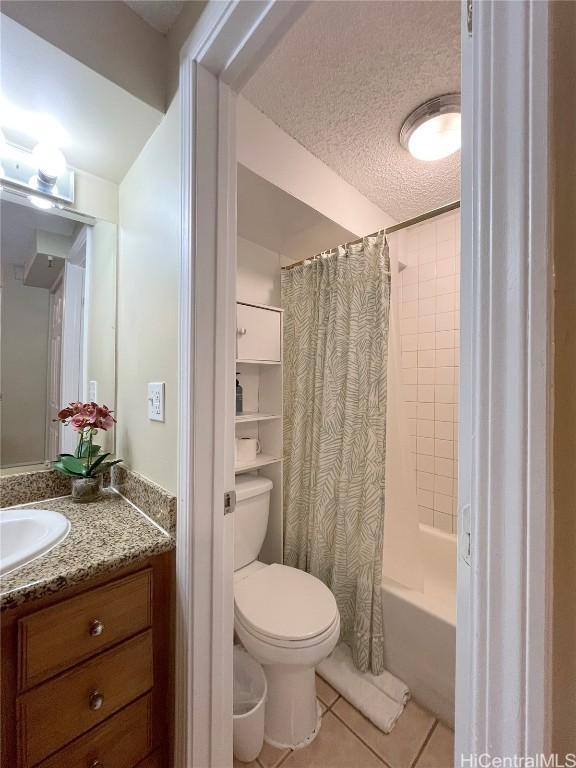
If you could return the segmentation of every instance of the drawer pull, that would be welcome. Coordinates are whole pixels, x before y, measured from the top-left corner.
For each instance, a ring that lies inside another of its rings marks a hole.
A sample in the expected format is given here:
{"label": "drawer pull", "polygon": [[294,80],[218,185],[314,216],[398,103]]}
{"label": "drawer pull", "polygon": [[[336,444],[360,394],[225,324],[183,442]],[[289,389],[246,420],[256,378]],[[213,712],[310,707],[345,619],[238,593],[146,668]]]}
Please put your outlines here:
{"label": "drawer pull", "polygon": [[93,711],[97,711],[101,709],[104,703],[104,696],[96,690],[90,693],[89,698],[89,708]]}
{"label": "drawer pull", "polygon": [[90,636],[95,637],[102,635],[104,628],[104,624],[99,620],[95,619],[90,622],[89,631]]}
{"label": "drawer pull", "polygon": [[247,329],[244,327],[240,327],[242,328],[238,328],[237,331],[238,335],[243,336],[247,334]]}

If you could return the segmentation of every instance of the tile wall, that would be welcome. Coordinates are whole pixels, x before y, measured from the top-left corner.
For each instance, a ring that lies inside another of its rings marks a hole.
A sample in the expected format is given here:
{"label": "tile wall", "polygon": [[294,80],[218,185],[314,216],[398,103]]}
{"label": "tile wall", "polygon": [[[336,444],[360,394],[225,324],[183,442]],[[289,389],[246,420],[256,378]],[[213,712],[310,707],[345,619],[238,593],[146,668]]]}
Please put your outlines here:
{"label": "tile wall", "polygon": [[456,532],[458,451],[459,311],[460,218],[459,212],[454,212],[404,230],[399,252],[400,261],[409,264],[400,275],[400,321],[403,393],[408,409],[411,449],[416,469],[418,506],[420,521],[448,532]]}

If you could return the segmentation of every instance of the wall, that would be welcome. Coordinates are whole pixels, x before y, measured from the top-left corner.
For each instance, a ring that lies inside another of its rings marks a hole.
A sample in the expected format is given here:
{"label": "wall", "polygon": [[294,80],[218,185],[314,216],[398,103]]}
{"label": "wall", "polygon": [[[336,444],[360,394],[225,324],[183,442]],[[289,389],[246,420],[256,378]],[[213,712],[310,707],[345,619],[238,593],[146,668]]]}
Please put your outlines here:
{"label": "wall", "polygon": [[[179,110],[176,98],[163,120],[120,185],[119,206],[117,399],[117,455],[125,459],[126,465],[172,492],[176,493],[177,445],[178,309],[180,214]],[[166,392],[165,423],[150,421],[147,416],[147,383],[164,380]]]}
{"label": "wall", "polygon": [[403,393],[408,409],[411,449],[417,472],[417,494],[420,521],[448,532],[456,532],[457,497],[459,338],[459,212],[448,214],[398,232],[399,260],[410,265],[401,273],[400,284],[401,295],[400,320]]}
{"label": "wall", "polygon": [[243,238],[238,237],[237,244],[237,300],[252,303],[280,306],[280,258],[279,254]]}
{"label": "wall", "polygon": [[[97,402],[115,410],[116,402],[116,320],[117,226],[107,222],[98,222],[88,232],[89,244],[87,254],[85,284],[85,307],[86,359],[85,364],[86,382],[97,381]],[[103,449],[110,451],[114,450],[114,432],[112,430],[100,435],[99,442]],[[83,395],[88,400],[88,390]]]}
{"label": "wall", "polygon": [[576,134],[576,50],[576,4],[572,2],[556,2],[551,4],[552,100],[551,142],[552,180],[551,199],[552,221],[552,241],[555,277],[554,300],[554,427],[553,460],[554,524],[553,661],[552,751],[563,755],[576,751],[576,615],[575,605],[576,573],[576,260],[575,252],[576,234],[576,149],[574,141]]}
{"label": "wall", "polygon": [[[251,171],[308,205],[342,227],[360,237],[396,223],[394,220],[326,165],[240,96],[237,102],[237,160]],[[327,243],[325,247],[331,247],[335,243]]]}
{"label": "wall", "polygon": [[[21,280],[15,279],[13,265],[5,263],[2,273],[2,299],[1,322],[2,331],[1,360],[2,422],[0,452],[2,466],[42,462],[45,457],[49,310],[49,290],[24,286]],[[5,260],[8,254],[2,254]]]}
{"label": "wall", "polygon": [[166,107],[167,47],[166,37],[148,25],[123,2],[109,2],[78,0],[3,0],[2,12],[30,30],[150,105],[164,111]]}
{"label": "wall", "polygon": [[118,184],[82,171],[75,169],[75,200],[74,209],[80,213],[109,222],[117,222],[118,216]]}
{"label": "wall", "polygon": [[180,50],[197,22],[206,5],[206,0],[186,1],[175,23],[166,35],[151,27],[125,3],[97,0],[5,0],[2,4],[2,12],[30,30],[153,107],[165,111],[177,92],[178,87]]}

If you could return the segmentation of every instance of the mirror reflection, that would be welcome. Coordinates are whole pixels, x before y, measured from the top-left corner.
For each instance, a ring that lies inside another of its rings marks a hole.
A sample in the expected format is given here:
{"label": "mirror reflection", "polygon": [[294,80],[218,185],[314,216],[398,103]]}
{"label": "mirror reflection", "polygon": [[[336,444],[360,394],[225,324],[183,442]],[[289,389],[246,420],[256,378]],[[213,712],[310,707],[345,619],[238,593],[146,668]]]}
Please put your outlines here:
{"label": "mirror reflection", "polygon": [[[0,467],[25,469],[54,460],[60,452],[74,452],[78,435],[55,420],[58,411],[70,401],[95,401],[115,410],[117,226],[104,221],[71,218],[67,212],[57,210],[41,211],[26,199],[15,197],[2,200],[0,241],[2,298],[1,315],[1,370],[2,424],[0,450]],[[114,452],[114,433],[113,429],[102,434],[102,449]]]}

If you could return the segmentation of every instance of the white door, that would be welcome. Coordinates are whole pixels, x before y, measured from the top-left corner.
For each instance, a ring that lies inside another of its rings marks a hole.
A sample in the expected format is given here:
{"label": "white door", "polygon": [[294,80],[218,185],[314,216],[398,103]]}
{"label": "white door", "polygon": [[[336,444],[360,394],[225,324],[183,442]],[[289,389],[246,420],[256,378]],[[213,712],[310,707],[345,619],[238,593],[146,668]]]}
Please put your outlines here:
{"label": "white door", "polygon": [[63,281],[61,278],[56,287],[51,291],[50,300],[49,333],[49,359],[47,405],[46,454],[46,460],[55,460],[59,452],[59,445],[60,423],[54,420],[62,406],[60,402],[61,374],[62,327],[63,313]]}

